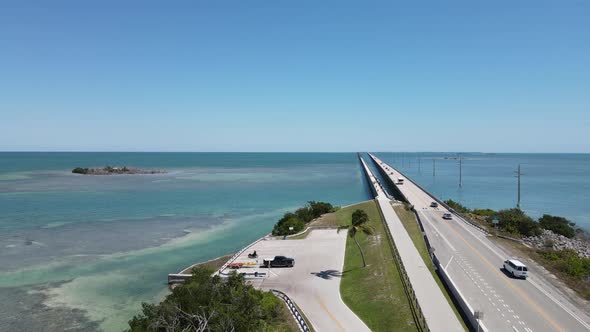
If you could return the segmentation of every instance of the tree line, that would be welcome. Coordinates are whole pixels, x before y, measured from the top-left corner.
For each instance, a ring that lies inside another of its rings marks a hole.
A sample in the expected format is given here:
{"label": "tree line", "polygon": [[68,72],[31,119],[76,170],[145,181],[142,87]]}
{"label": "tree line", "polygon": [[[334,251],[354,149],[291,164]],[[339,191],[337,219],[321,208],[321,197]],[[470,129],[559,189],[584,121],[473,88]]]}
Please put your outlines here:
{"label": "tree line", "polygon": [[332,204],[324,202],[308,201],[306,205],[293,212],[286,212],[283,216],[274,226],[272,234],[276,236],[281,236],[295,234],[304,230],[306,224],[326,213],[332,212],[336,210]]}
{"label": "tree line", "polygon": [[512,234],[523,236],[536,236],[541,234],[543,229],[550,230],[557,234],[572,238],[576,235],[577,229],[574,223],[563,217],[546,214],[536,220],[527,215],[520,208],[505,209],[497,211],[489,209],[474,209],[472,210],[453,200],[448,200],[444,202],[457,212],[467,214],[473,214],[484,218],[491,225],[495,219],[499,229]]}

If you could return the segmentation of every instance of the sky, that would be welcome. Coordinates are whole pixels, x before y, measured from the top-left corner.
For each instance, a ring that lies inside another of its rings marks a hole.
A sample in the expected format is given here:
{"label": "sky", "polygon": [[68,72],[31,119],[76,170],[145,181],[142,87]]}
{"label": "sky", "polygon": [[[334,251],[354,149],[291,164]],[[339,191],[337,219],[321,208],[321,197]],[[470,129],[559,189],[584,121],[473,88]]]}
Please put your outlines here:
{"label": "sky", "polygon": [[590,1],[356,1],[118,1],[0,1],[0,151],[458,151],[503,152],[590,152]]}

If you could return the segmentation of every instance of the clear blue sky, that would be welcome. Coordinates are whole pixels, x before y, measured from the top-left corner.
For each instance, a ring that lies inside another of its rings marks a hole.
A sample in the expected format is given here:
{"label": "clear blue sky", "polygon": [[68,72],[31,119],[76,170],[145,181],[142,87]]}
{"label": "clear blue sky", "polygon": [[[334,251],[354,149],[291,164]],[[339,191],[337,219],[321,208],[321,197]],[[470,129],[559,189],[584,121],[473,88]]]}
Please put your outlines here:
{"label": "clear blue sky", "polygon": [[383,2],[307,1],[130,1],[4,1],[0,2],[0,150],[163,151],[484,151],[507,152],[590,152],[590,1],[387,1]]}

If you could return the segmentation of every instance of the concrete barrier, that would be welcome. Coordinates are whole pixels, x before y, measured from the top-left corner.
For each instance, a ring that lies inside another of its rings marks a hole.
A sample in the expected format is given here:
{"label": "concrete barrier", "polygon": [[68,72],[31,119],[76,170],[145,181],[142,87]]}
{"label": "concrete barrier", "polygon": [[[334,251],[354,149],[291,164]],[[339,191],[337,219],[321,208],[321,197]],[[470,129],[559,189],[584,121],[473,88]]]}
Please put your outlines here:
{"label": "concrete barrier", "polygon": [[423,224],[416,210],[413,209],[417,221],[420,227],[428,250],[431,255],[432,262],[446,288],[450,291],[453,298],[459,306],[463,316],[467,318],[469,324],[472,329],[478,331],[486,332],[488,331],[482,322],[475,318],[475,312],[445,269],[440,263],[434,252],[432,252],[430,243],[426,234],[425,235]]}
{"label": "concrete barrier", "polygon": [[451,292],[455,300],[459,305],[465,317],[467,317],[469,323],[472,329],[478,331],[487,332],[488,330],[485,326],[482,321],[478,320],[475,316],[475,312],[466,299],[460,291],[446,270],[438,261],[434,253],[433,255],[433,261],[434,261],[442,280]]}

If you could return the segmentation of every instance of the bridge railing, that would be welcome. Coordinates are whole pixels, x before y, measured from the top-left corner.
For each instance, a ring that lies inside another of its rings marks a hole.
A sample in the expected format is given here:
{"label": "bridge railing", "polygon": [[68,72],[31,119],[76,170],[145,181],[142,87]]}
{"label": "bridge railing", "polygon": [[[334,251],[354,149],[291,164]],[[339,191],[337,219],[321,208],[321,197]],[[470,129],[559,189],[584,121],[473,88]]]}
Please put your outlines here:
{"label": "bridge railing", "polygon": [[357,153],[358,157],[363,167],[364,173],[366,178],[370,185],[371,192],[374,194],[375,198],[378,196],[378,191],[379,190],[389,199],[393,199],[385,189],[384,187],[374,174],[371,171],[368,166],[364,161],[362,158],[360,153]]}
{"label": "bridge railing", "polygon": [[285,302],[290,311],[297,323],[299,327],[302,332],[307,332],[312,331],[310,327],[300,311],[293,301],[284,293],[280,291],[275,289],[269,290],[278,297]]}

